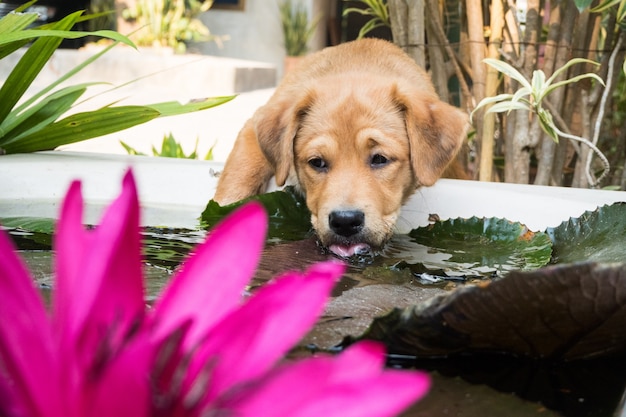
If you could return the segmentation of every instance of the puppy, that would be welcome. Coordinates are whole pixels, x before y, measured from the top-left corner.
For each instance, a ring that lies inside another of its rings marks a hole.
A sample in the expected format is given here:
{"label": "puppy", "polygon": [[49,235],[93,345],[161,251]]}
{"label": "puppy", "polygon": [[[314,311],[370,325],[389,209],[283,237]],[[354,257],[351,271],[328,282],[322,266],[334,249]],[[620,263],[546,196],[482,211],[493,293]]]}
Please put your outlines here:
{"label": "puppy", "polygon": [[214,199],[221,204],[228,204],[265,191],[269,181],[274,176],[278,185],[293,184],[304,194],[311,216],[311,222],[322,244],[336,254],[343,257],[379,250],[392,235],[402,205],[417,188],[434,184],[454,159],[465,138],[469,123],[465,113],[439,99],[426,72],[400,49],[387,41],[372,39],[364,39],[324,49],[305,58],[295,71],[287,74],[269,101],[255,112],[242,128],[221,174]]}

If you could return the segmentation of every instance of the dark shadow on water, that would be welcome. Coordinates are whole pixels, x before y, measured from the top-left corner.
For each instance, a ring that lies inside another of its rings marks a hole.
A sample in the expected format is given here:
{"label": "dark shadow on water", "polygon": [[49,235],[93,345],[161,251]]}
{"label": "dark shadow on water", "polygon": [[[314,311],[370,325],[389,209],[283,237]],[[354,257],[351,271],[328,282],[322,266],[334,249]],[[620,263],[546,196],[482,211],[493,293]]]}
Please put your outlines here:
{"label": "dark shadow on water", "polygon": [[504,355],[487,355],[483,356],[474,354],[470,356],[463,356],[433,359],[419,359],[392,355],[389,359],[389,366],[410,367],[436,373],[447,379],[459,378],[473,385],[485,385],[501,393],[511,394],[530,402],[540,404],[547,409],[555,411],[564,416],[571,417],[607,417],[614,416],[626,387],[626,360],[622,358],[607,358],[570,362],[566,363],[515,358]]}

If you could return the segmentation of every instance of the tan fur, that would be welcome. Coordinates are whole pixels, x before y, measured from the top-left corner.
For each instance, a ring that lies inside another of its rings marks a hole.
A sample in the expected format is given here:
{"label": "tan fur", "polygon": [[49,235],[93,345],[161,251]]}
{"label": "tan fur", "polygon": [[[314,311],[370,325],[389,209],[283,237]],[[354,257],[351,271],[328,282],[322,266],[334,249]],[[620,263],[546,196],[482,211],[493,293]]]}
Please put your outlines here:
{"label": "tan fur", "polygon": [[[312,223],[324,245],[365,243],[377,249],[391,236],[402,204],[418,187],[431,185],[439,178],[454,159],[466,136],[468,119],[465,113],[439,99],[426,73],[398,48],[383,40],[365,39],[326,49],[308,56],[296,70],[286,76],[266,105],[260,108],[244,126],[237,139],[220,178],[215,198],[220,204],[227,204],[264,191],[270,178],[275,175],[278,186],[288,182],[296,184],[305,195],[308,206],[312,213]],[[365,220],[362,230],[354,236],[338,236],[329,225],[329,213],[339,210],[358,210],[364,212]],[[309,163],[314,158],[324,159],[328,169],[320,171]],[[382,155],[389,163],[378,165],[372,163],[374,155]]]}

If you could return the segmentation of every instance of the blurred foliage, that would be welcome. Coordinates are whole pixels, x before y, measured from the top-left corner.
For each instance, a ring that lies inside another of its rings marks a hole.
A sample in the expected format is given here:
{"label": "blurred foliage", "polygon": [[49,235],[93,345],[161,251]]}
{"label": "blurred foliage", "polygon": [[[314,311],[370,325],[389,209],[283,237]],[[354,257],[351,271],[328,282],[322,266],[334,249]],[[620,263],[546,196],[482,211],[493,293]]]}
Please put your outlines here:
{"label": "blurred foliage", "polygon": [[279,4],[279,8],[284,38],[286,52],[288,56],[300,56],[305,55],[308,51],[308,43],[316,28],[320,18],[319,16],[310,21],[306,6],[300,0],[296,3],[293,3],[292,0],[286,0]]}
{"label": "blurred foliage", "polygon": [[[379,27],[390,27],[390,19],[386,0],[359,0],[366,8],[352,7],[346,8],[343,12],[344,17],[351,13],[357,13],[366,16],[371,16],[371,19],[359,30],[358,39],[364,38],[367,33]],[[347,2],[352,0],[343,0]]]}
{"label": "blurred foliage", "polygon": [[122,14],[124,19],[135,22],[139,28],[133,37],[139,46],[151,46],[172,47],[176,53],[184,53],[186,49],[186,43],[208,41],[216,39],[198,17],[202,13],[210,9],[213,0],[137,0],[133,8],[125,9]]}
{"label": "blurred foliage", "polygon": [[[76,24],[94,17],[84,16],[82,11],[75,12],[56,22],[33,27],[38,17],[37,13],[23,12],[35,2],[31,1],[0,19],[0,60],[14,53],[20,53],[21,48],[29,45],[0,88],[0,154],[31,152],[54,149],[59,146],[110,134],[148,121],[158,117],[183,114],[212,107],[231,100],[232,96],[205,99],[184,104],[169,102],[144,105],[116,106],[112,104],[92,111],[74,112],[68,116],[63,116],[77,107],[78,101],[89,87],[104,82],[93,82],[59,87],[73,76],[121,42],[133,47],[136,47],[128,38],[114,31],[106,30],[87,32],[72,30]],[[112,39],[113,43],[92,56],[41,90],[32,94],[26,94],[33,82],[49,61],[63,40],[83,38],[88,36],[94,36]]]}

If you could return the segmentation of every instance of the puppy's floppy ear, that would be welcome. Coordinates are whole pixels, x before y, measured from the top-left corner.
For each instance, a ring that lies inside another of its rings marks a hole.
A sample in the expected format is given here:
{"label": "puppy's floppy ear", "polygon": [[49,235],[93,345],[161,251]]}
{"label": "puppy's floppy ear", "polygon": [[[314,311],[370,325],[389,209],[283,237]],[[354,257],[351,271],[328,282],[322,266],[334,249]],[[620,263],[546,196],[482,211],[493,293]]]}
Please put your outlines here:
{"label": "puppy's floppy ear", "polygon": [[277,185],[281,186],[285,184],[294,162],[294,154],[293,149],[294,141],[301,123],[314,100],[313,92],[305,92],[299,97],[284,97],[263,107],[259,112],[255,126],[258,143],[266,158],[273,167]]}
{"label": "puppy's floppy ear", "polygon": [[410,97],[403,93],[396,87],[394,94],[398,105],[404,112],[410,147],[412,168],[418,185],[429,186],[433,184],[441,177],[449,163],[453,160],[466,139],[469,126],[469,119],[467,114],[459,109],[440,100],[436,95],[422,92],[413,93]]}

